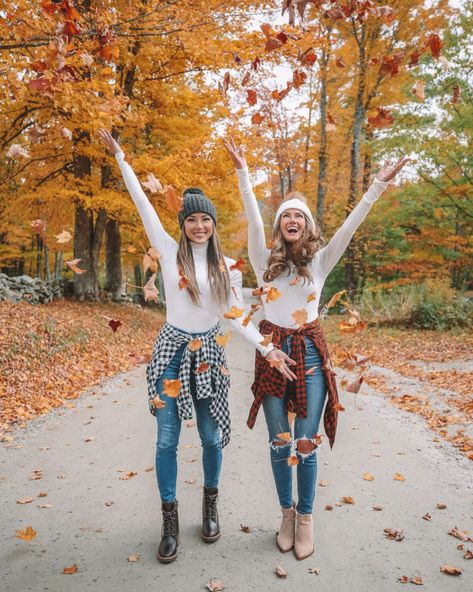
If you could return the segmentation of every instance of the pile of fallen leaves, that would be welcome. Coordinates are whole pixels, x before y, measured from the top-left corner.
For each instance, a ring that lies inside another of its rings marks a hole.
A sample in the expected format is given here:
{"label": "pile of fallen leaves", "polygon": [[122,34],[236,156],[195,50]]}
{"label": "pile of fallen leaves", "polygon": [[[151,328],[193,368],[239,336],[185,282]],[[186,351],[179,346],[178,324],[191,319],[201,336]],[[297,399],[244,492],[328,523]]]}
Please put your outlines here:
{"label": "pile of fallen leaves", "polygon": [[159,328],[163,320],[162,314],[136,306],[98,303],[78,303],[66,301],[57,301],[49,304],[37,306],[25,303],[15,304],[0,301],[0,341],[2,345],[0,353],[0,429],[5,430],[14,425],[22,425],[34,416],[41,415],[71,399],[75,399],[81,392],[109,377],[148,360]]}
{"label": "pile of fallen leaves", "polygon": [[[471,363],[473,347],[473,336],[470,331],[463,330],[447,331],[427,331],[372,327],[366,327],[363,331],[349,334],[342,334],[339,329],[339,319],[334,315],[325,321],[324,328],[332,350],[334,365],[360,372],[367,384],[377,390],[391,396],[390,401],[402,409],[420,415],[426,420],[429,427],[443,438],[447,440],[473,460],[473,440],[465,434],[461,427],[454,432],[446,426],[463,426],[473,421],[473,372]],[[416,379],[426,385],[422,396],[409,393],[399,396],[383,377],[368,371],[368,366],[380,366],[391,369],[403,376]],[[452,396],[442,398],[443,413],[439,410],[435,400],[436,389],[446,389],[453,392]],[[444,363],[446,367],[440,370],[426,370],[420,363]],[[460,364],[464,361],[464,369],[455,368],[453,364]]]}

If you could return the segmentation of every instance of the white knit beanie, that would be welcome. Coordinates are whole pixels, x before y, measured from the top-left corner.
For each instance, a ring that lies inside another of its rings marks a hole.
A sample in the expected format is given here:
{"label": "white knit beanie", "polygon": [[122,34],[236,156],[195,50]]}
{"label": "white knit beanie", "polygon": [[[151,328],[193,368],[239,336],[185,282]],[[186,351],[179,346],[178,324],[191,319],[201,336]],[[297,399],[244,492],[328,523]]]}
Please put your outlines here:
{"label": "white knit beanie", "polygon": [[315,223],[311,212],[306,203],[301,200],[297,198],[293,198],[282,202],[277,210],[274,225],[275,229],[279,223],[280,218],[283,213],[284,212],[289,209],[297,209],[303,212],[308,219],[312,227],[312,230],[315,230]]}

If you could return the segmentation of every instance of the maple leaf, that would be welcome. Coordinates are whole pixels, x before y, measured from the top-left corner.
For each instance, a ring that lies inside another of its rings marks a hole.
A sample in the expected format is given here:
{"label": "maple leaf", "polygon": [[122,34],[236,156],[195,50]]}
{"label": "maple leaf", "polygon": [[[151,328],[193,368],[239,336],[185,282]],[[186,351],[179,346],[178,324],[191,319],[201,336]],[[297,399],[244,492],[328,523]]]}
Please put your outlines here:
{"label": "maple leaf", "polygon": [[327,111],[326,120],[326,130],[328,131],[332,131],[336,130],[336,119],[328,112]]}
{"label": "maple leaf", "polygon": [[390,115],[390,110],[382,107],[377,107],[377,114],[374,116],[368,117],[368,121],[370,126],[374,128],[381,129],[389,127],[393,124],[394,120],[391,114]]}
{"label": "maple leaf", "polygon": [[383,532],[384,532],[385,536],[391,540],[394,540],[398,542],[402,541],[404,538],[403,530],[385,528]]}
{"label": "maple leaf", "polygon": [[332,296],[332,297],[329,302],[325,305],[327,308],[331,308],[334,307],[343,295],[346,294],[346,290],[341,290],[343,291],[338,292]]}
{"label": "maple leaf", "polygon": [[29,542],[34,539],[37,535],[37,533],[31,526],[27,526],[25,529],[21,530],[22,529],[16,530],[16,538],[20,539],[24,541]]}
{"label": "maple leaf", "polygon": [[404,56],[401,52],[396,54],[387,56],[383,56],[380,68],[381,72],[390,74],[391,77],[395,76],[399,71],[399,67],[402,62]]}
{"label": "maple leaf", "polygon": [[462,570],[461,569],[451,565],[447,564],[442,564],[444,565],[440,566],[440,570],[441,572],[446,574],[447,575],[452,575],[457,576],[462,574]]}
{"label": "maple leaf", "polygon": [[159,293],[155,283],[157,275],[155,271],[151,276],[143,288],[144,292],[144,296],[145,302],[150,301],[159,302]]}
{"label": "maple leaf", "polygon": [[178,270],[179,276],[179,283],[178,285],[180,290],[187,288],[189,284],[190,283],[188,278],[184,275],[183,271],[179,266]]}
{"label": "maple leaf", "polygon": [[276,288],[270,285],[267,293],[266,296],[266,303],[270,302],[275,301],[281,297],[282,293]]}
{"label": "maple leaf", "polygon": [[172,185],[166,185],[160,192],[164,194],[166,201],[167,205],[170,211],[175,212],[179,212],[182,206],[182,198],[178,194],[174,186]]}
{"label": "maple leaf", "polygon": [[82,260],[80,259],[73,259],[75,260],[66,261],[66,265],[75,273],[78,274],[82,274],[87,273],[87,270],[82,269],[78,268],[78,263]]}
{"label": "maple leaf", "polygon": [[276,37],[271,37],[267,39],[265,46],[265,50],[266,52],[270,52],[281,47],[284,44]]}
{"label": "maple leaf", "polygon": [[[273,335],[273,333],[262,336],[265,338],[261,341],[260,340],[260,344],[265,347],[268,346],[272,339]],[[278,360],[275,360],[275,362],[278,362]]]}
{"label": "maple leaf", "polygon": [[340,402],[338,402],[334,404],[333,409],[336,411],[340,411],[338,412],[345,411],[345,409]]}
{"label": "maple leaf", "polygon": [[265,116],[259,112],[256,113],[251,116],[251,123],[259,125],[265,118]]}
{"label": "maple leaf", "polygon": [[210,366],[209,365],[207,362],[201,362],[197,368],[195,369],[195,373],[198,374],[203,373],[208,371]]}
{"label": "maple leaf", "polygon": [[108,322],[108,324],[111,328],[114,333],[117,331],[118,327],[122,326],[122,322],[119,320],[110,319]]}
{"label": "maple leaf", "polygon": [[234,61],[239,65],[242,63],[242,59],[239,56],[234,50],[232,53]]}
{"label": "maple leaf", "polygon": [[306,73],[301,71],[302,70],[295,70],[292,74],[292,83],[294,87],[296,90],[300,88],[304,83],[307,79],[307,75]]}
{"label": "maple leaf", "polygon": [[166,402],[162,400],[159,396],[160,395],[156,395],[153,399],[150,400],[150,403],[154,408],[159,409],[163,408],[166,406]]}
{"label": "maple leaf", "polygon": [[361,385],[364,380],[364,378],[362,375],[353,382],[344,388],[348,392],[355,393],[355,394],[359,392]]}
{"label": "maple leaf", "polygon": [[143,186],[147,188],[151,193],[155,193],[159,192],[163,190],[163,187],[160,181],[155,177],[153,173],[148,173],[147,177],[147,181],[143,182]]}
{"label": "maple leaf", "polygon": [[234,270],[236,269],[243,273],[247,272],[246,271],[246,264],[244,259],[240,258],[235,262],[235,263],[230,266],[230,270]]}
{"label": "maple leaf", "polygon": [[297,58],[301,63],[306,65],[307,66],[313,66],[317,60],[317,56],[315,52],[312,48],[313,47],[309,47],[309,48],[302,52],[299,49],[299,52],[297,56]]}
{"label": "maple leaf", "polygon": [[258,67],[261,62],[260,58],[257,56],[252,62],[252,69],[256,71],[257,71]]}
{"label": "maple leaf", "polygon": [[308,316],[307,310],[305,309],[301,309],[293,312],[291,315],[295,322],[299,327],[303,327],[307,322]]}
{"label": "maple leaf", "polygon": [[228,343],[232,336],[232,332],[229,332],[223,335],[216,334],[214,338],[217,344],[222,347],[225,347]]}
{"label": "maple leaf", "polygon": [[257,101],[257,94],[255,90],[251,89],[247,89],[247,102],[248,102],[250,106],[252,106],[256,105]]}
{"label": "maple leaf", "polygon": [[179,394],[182,384],[180,380],[176,379],[163,379],[163,393],[171,398],[176,398]]}
{"label": "maple leaf", "polygon": [[140,556],[138,555],[130,555],[129,557],[128,555],[127,561],[130,563],[138,562],[140,558]]}
{"label": "maple leaf", "polygon": [[289,443],[292,440],[291,435],[289,432],[284,432],[276,434],[277,438],[279,438],[279,439]]}
{"label": "maple leaf", "polygon": [[201,339],[193,339],[188,341],[188,348],[192,351],[194,352],[199,350],[202,346],[203,343]]}
{"label": "maple leaf", "polygon": [[299,464],[299,460],[298,460],[297,456],[293,455],[289,457],[288,456],[287,462],[289,466],[295,466]]}
{"label": "maple leaf", "polygon": [[270,24],[266,23],[262,23],[260,26],[260,28],[263,33],[266,37],[270,37],[272,35],[273,31],[272,27]]}
{"label": "maple leaf", "polygon": [[440,51],[443,46],[443,42],[440,38],[438,34],[432,32],[427,39],[424,48],[425,49],[429,48],[433,57],[437,60],[440,56]]}
{"label": "maple leaf", "polygon": [[65,244],[69,242],[72,238],[72,236],[68,231],[64,230],[59,234],[54,237],[57,239],[57,243],[61,244]]}
{"label": "maple leaf", "polygon": [[405,481],[405,477],[401,474],[397,472],[396,472],[393,478],[395,479],[393,480],[397,480],[402,482]]}
{"label": "maple leaf", "polygon": [[230,73],[226,72],[223,79],[223,83],[219,81],[218,86],[219,91],[222,97],[222,98],[226,99],[227,97],[227,92],[229,87],[230,81]]}
{"label": "maple leaf", "polygon": [[235,306],[232,306],[230,310],[224,313],[224,318],[229,319],[236,319],[242,316],[245,311],[245,309],[241,309]]}
{"label": "maple leaf", "polygon": [[76,573],[80,570],[79,569],[78,565],[74,563],[75,564],[68,566],[70,567],[65,567],[62,571],[63,574],[71,575]]}

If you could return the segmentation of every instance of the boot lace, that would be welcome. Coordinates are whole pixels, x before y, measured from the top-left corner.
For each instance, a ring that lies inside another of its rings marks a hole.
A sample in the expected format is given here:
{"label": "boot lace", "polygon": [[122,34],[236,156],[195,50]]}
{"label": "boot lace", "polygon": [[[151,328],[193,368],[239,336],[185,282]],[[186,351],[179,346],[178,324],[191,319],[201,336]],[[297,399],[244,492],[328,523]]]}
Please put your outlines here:
{"label": "boot lace", "polygon": [[208,518],[215,521],[217,514],[217,510],[218,494],[206,494],[205,504],[207,517]]}
{"label": "boot lace", "polygon": [[174,536],[175,534],[175,510],[168,511],[163,511],[163,536],[169,536],[167,535]]}

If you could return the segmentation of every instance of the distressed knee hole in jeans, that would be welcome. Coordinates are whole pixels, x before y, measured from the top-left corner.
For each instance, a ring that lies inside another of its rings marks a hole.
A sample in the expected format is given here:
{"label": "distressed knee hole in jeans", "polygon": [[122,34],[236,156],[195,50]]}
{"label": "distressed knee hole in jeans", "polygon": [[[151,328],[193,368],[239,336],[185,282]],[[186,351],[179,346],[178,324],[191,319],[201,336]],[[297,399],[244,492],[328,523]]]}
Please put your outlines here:
{"label": "distressed knee hole in jeans", "polygon": [[306,437],[302,437],[295,440],[295,446],[297,455],[302,461],[305,459],[315,455],[318,447],[314,440]]}
{"label": "distressed knee hole in jeans", "polygon": [[282,453],[287,453],[290,448],[292,443],[284,440],[278,439],[274,439],[270,444],[271,449],[278,452],[279,452],[280,449]]}

